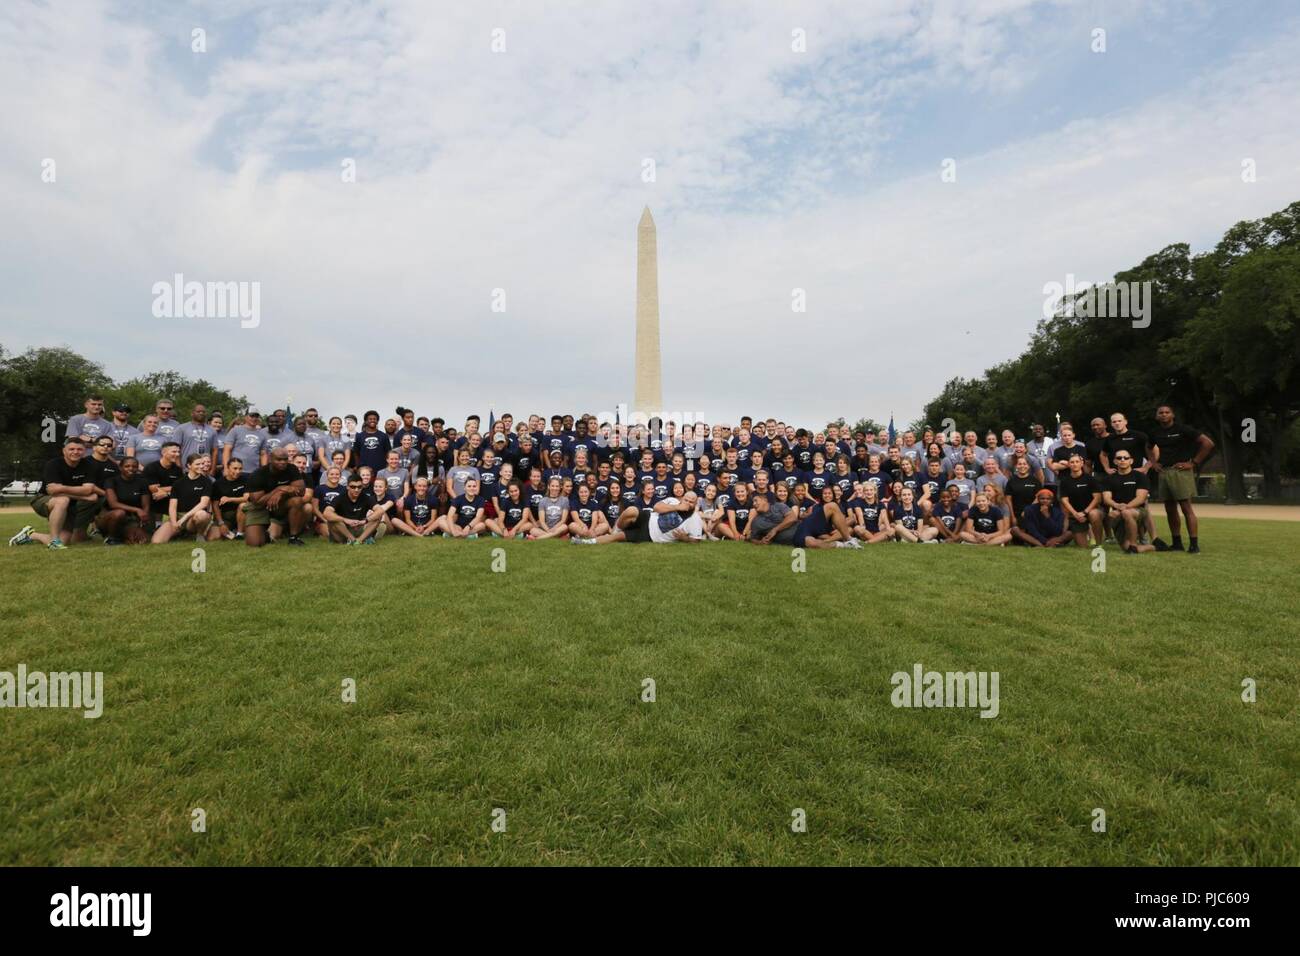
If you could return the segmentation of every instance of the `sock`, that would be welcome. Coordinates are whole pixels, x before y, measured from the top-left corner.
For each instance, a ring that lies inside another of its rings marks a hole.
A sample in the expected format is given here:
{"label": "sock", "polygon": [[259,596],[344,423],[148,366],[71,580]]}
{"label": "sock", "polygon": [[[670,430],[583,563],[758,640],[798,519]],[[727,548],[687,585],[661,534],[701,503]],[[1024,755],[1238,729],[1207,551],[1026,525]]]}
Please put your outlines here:
{"label": "sock", "polygon": [[1189,541],[1192,546],[1198,546],[1198,540],[1197,536],[1190,536]]}
{"label": "sock", "polygon": [[[1172,537],[1172,541],[1175,546],[1180,545],[1182,540],[1180,534],[1173,534]],[[1196,540],[1192,538],[1193,542]]]}

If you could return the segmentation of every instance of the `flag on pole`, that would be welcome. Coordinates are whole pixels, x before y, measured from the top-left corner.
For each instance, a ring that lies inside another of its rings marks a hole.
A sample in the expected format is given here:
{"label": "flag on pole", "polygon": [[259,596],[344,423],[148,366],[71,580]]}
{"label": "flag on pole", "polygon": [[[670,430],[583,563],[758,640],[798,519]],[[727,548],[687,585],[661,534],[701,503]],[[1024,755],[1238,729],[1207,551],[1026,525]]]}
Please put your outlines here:
{"label": "flag on pole", "polygon": [[888,441],[891,446],[895,442],[896,432],[893,414],[892,411],[888,426]]}
{"label": "flag on pole", "polygon": [[487,432],[489,436],[493,435],[496,421],[493,409],[490,405],[489,418],[489,426]]}

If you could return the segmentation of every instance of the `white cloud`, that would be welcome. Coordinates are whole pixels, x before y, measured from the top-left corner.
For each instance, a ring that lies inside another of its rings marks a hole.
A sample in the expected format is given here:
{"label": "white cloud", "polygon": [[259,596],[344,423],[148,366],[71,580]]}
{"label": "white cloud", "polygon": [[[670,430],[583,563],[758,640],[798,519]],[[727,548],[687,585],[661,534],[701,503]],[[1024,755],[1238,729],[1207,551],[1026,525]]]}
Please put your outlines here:
{"label": "white cloud", "polygon": [[[1300,142],[1288,115],[1300,89],[1290,34],[1210,71],[1200,84],[960,160],[957,184],[940,184],[938,161],[888,185],[871,179],[876,157],[893,147],[893,112],[927,88],[977,89],[994,98],[1025,87],[1054,64],[1021,34],[1045,6],[1021,0],[916,5],[899,1],[874,4],[441,5],[435,21],[423,3],[276,6],[232,21],[224,3],[151,21],[90,4],[76,16],[35,6],[0,16],[0,81],[8,91],[0,134],[0,184],[11,226],[0,240],[7,294],[0,306],[0,339],[7,347],[68,342],[122,376],[168,367],[209,378],[270,405],[284,398],[350,411],[407,404],[451,419],[491,403],[518,413],[607,408],[630,392],[636,219],[648,201],[659,225],[666,400],[714,418],[771,413],[816,424],[836,414],[909,417],[954,374],[971,375],[1020,351],[1039,314],[1042,284],[1067,273],[1101,278],[1176,239],[1211,239],[1231,223],[1291,202]],[[263,320],[258,330],[150,317],[150,285],[179,271],[193,278],[261,281]],[[187,60],[190,23],[209,23],[209,53]],[[1259,160],[1260,182],[1246,187],[1237,176],[1244,154]],[[39,182],[43,156],[59,159],[58,184]],[[808,315],[789,312],[793,286],[808,289]],[[791,53],[790,30],[808,30],[809,53]],[[489,312],[492,288],[507,289],[509,312]],[[508,53],[490,53],[490,30],[506,28]],[[357,158],[358,183],[340,182],[342,158]],[[658,182],[641,183],[641,159],[656,158]]]}

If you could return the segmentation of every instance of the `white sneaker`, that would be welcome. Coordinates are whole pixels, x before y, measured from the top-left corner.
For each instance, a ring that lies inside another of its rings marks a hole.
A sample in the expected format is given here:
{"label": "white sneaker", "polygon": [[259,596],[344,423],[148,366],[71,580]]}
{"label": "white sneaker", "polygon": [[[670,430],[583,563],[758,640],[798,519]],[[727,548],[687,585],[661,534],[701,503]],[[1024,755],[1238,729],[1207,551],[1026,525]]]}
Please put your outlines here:
{"label": "white sneaker", "polygon": [[862,545],[860,541],[856,539],[849,539],[849,540],[837,543],[837,547],[842,548],[854,549],[858,550],[862,549]]}
{"label": "white sneaker", "polygon": [[12,547],[27,544],[33,540],[31,535],[35,528],[30,525],[26,525],[16,534],[8,540],[8,545]]}

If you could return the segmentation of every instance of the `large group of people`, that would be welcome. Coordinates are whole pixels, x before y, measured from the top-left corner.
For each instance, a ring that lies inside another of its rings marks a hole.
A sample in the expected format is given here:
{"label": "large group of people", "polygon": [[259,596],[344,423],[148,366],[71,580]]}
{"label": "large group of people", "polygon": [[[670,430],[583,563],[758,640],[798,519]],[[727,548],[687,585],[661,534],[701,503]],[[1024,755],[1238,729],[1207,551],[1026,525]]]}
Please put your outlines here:
{"label": "large group of people", "polygon": [[[1041,424],[998,432],[914,430],[854,430],[833,424],[814,432],[773,419],[679,426],[671,421],[628,426],[584,416],[491,416],[486,430],[475,415],[460,430],[402,407],[381,423],[380,413],[323,419],[314,408],[294,417],[278,409],[264,419],[255,407],[229,419],[196,404],[182,423],[171,400],[162,400],[135,425],[123,403],[107,414],[102,396],[92,395],[68,424],[61,450],[46,465],[33,509],[50,525],[45,532],[28,525],[10,539],[11,546],[39,543],[56,550],[98,537],[107,545],[184,540],[242,540],[254,548],[276,541],[299,546],[309,537],[349,545],[372,545],[385,536],[556,540],[582,544],[728,541],[810,548],[855,548],[887,542],[1043,547],[1096,547],[1111,539],[1127,553],[1200,549],[1193,501],[1197,472],[1215,448],[1207,434],[1177,421],[1169,404],[1155,409],[1156,427],[1148,433],[1133,430],[1122,412],[1091,419],[1087,436],[1061,421],[1052,437]],[[1172,543],[1158,537],[1150,504],[1154,492],[1163,502]]]}

